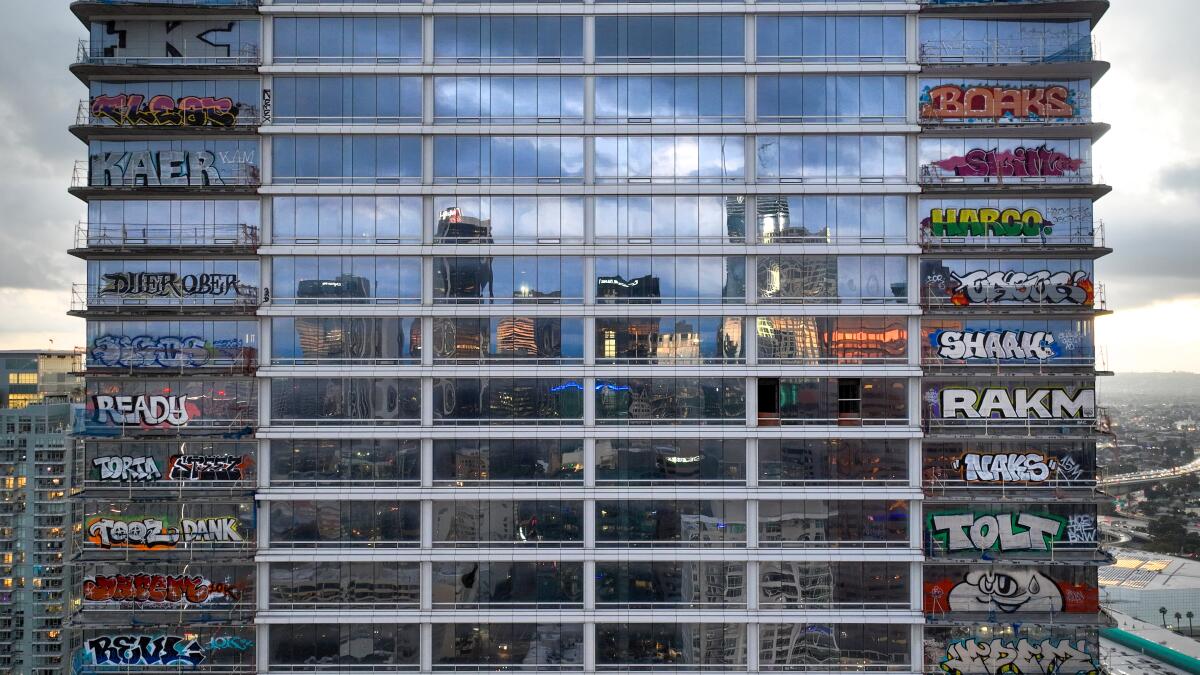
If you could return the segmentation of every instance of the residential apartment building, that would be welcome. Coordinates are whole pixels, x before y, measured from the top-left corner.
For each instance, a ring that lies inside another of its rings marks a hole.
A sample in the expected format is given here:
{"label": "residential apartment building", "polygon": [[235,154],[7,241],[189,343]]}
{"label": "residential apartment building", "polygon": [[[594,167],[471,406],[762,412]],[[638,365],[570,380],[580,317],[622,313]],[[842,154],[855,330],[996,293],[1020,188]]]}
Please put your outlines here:
{"label": "residential apartment building", "polygon": [[64,567],[64,551],[71,522],[68,499],[70,482],[68,447],[73,405],[65,401],[57,403],[38,403],[19,408],[0,408],[0,674],[57,675],[63,662],[63,627],[69,595]]}
{"label": "residential apartment building", "polygon": [[90,89],[74,131],[89,147],[71,191],[88,203],[75,251],[89,266],[72,310],[88,319],[88,411],[77,513],[72,664],[77,671],[344,672],[357,671],[1004,672],[1092,672],[1097,658],[1093,315],[1103,310],[1091,265],[1098,255],[1090,145],[1105,129],[1091,121],[1090,86],[1103,73],[1090,42],[1106,1],[576,2],[84,0],[71,6],[90,31],[73,70]]}
{"label": "residential apartment building", "polygon": [[78,374],[83,368],[83,354],[75,351],[37,350],[0,350],[0,408],[20,408],[45,401],[56,402],[78,399],[82,394],[82,380]]}

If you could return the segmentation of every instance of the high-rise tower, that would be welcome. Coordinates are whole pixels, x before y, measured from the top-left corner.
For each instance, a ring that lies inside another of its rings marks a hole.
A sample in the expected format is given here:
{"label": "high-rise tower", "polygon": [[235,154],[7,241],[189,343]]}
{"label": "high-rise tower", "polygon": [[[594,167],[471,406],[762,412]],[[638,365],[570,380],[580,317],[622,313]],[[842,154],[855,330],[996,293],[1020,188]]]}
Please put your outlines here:
{"label": "high-rise tower", "polygon": [[91,88],[75,131],[90,147],[74,189],[90,209],[75,252],[89,261],[76,310],[88,318],[90,415],[78,512],[73,667],[98,670],[252,672],[451,671],[1000,672],[1007,652],[1070,668],[1095,659],[1094,384],[1091,318],[1097,311],[1091,169],[1089,85],[1104,70],[1092,60],[1089,31],[1107,3],[1078,1],[578,2],[107,0],[72,5],[91,32],[74,70]]}

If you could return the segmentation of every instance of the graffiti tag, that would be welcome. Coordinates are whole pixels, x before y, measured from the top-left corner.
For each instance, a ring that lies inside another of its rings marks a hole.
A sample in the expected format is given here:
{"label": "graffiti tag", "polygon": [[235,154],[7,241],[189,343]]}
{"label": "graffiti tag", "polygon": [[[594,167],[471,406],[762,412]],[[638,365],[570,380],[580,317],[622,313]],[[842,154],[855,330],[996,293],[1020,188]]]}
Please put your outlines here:
{"label": "graffiti tag", "polygon": [[965,454],[953,463],[954,468],[961,470],[964,481],[985,483],[992,482],[1008,483],[1015,482],[1044,482],[1049,478],[1053,469],[1057,468],[1055,460],[1046,458],[1038,452],[986,454],[973,452]]}
{"label": "graffiti tag", "polygon": [[123,94],[97,96],[91,100],[91,114],[94,119],[107,119],[123,126],[149,125],[154,126],[201,126],[230,127],[236,124],[239,110],[230,97],[219,98],[208,96],[185,96],[177,98],[161,94],[148,97],[138,94]]}
{"label": "graffiti tag", "polygon": [[192,419],[186,396],[145,395],[132,396],[127,395],[93,395],[95,422],[102,424],[113,423],[121,425],[166,426],[184,426]]}
{"label": "graffiti tag", "polygon": [[176,576],[140,574],[132,575],[120,575],[85,577],[83,584],[84,603],[135,603],[143,608],[148,604],[160,606],[187,605],[200,605],[222,601],[235,602],[241,598],[242,588],[235,584],[213,582],[201,576]]}
{"label": "graffiti tag", "polygon": [[996,148],[989,150],[977,148],[967,152],[965,156],[957,156],[935,162],[934,165],[959,177],[1059,177],[1078,172],[1083,164],[1083,160],[1073,158],[1061,152],[1049,149],[1046,145],[1036,147],[1019,147],[1002,151]]}
{"label": "graffiti tag", "polygon": [[202,480],[225,481],[242,480],[245,476],[244,469],[248,466],[250,461],[249,457],[230,455],[214,456],[192,455],[174,455],[168,459],[167,479],[175,481],[195,481]]}
{"label": "graffiti tag", "polygon": [[138,457],[128,456],[104,456],[93,459],[93,465],[99,468],[99,479],[105,481],[132,482],[148,482],[160,480],[162,475],[153,457],[145,456]]}
{"label": "graffiti tag", "polygon": [[947,388],[940,391],[940,418],[945,419],[967,418],[972,419],[1038,419],[1042,420],[1065,419],[1093,419],[1096,415],[1095,389],[1079,389],[1073,395],[1062,389],[990,388],[979,390],[960,388]]}
{"label": "graffiti tag", "polygon": [[113,367],[124,367],[199,368],[209,363],[214,354],[232,357],[238,356],[243,348],[243,341],[237,338],[216,340],[209,344],[204,338],[196,336],[184,337],[122,336],[106,335],[95,338],[90,354],[92,363],[98,366]]}
{"label": "graffiti tag", "polygon": [[243,652],[254,646],[254,641],[249,639],[236,636],[217,636],[210,639],[207,647],[210,651],[229,650],[233,650]]}
{"label": "graffiti tag", "polygon": [[162,519],[150,518],[119,520],[111,518],[93,518],[87,523],[88,542],[105,549],[116,548],[128,548],[151,550],[157,547],[173,547],[180,543],[211,542],[231,543],[245,541],[238,529],[238,520],[232,517],[217,517],[213,518],[182,519],[179,527],[167,527]]}
{"label": "graffiti tag", "polygon": [[216,165],[217,157],[213,152],[205,150],[199,151],[169,150],[156,151],[142,150],[126,152],[105,152],[92,155],[90,165],[90,184],[102,186],[189,186],[196,187],[225,185],[225,181]]}
{"label": "graffiti tag", "polygon": [[1058,612],[1064,610],[1063,595],[1054,581],[1034,568],[1001,570],[985,569],[973,570],[967,573],[964,580],[952,589],[948,597],[950,611],[989,611],[997,609],[1005,613],[1013,613],[1020,610],[1044,612]]}
{"label": "graffiti tag", "polygon": [[929,230],[932,236],[964,237],[968,236],[1029,237],[1048,236],[1053,233],[1053,223],[1048,220],[1036,209],[1027,209],[1023,211],[1012,208],[1001,209],[993,208],[969,208],[949,209],[935,208],[930,211],[930,216],[922,221],[922,225]]}
{"label": "graffiti tag", "polygon": [[985,641],[970,639],[948,644],[946,657],[939,666],[949,675],[970,675],[980,673],[991,675],[1011,674],[1022,675],[1034,674],[1053,675],[1100,675],[1100,666],[1088,651],[1083,639],[1073,645],[1069,640],[1033,642],[1023,639],[1016,642],[1004,639]]}
{"label": "graffiti tag", "polygon": [[1017,513],[983,514],[966,513],[956,514],[934,514],[929,517],[931,533],[934,539],[943,543],[948,551],[986,551],[995,550],[1003,552],[1024,551],[1048,551],[1053,543],[1061,539],[1065,526],[1063,520],[1049,515],[1021,512]]}
{"label": "graffiti tag", "polygon": [[1011,303],[1092,305],[1094,300],[1094,290],[1092,282],[1085,271],[1065,271],[1053,272],[1044,270],[1033,272],[976,270],[961,274],[952,271],[951,303],[961,306],[976,304],[1007,302]]}
{"label": "graffiti tag", "polygon": [[99,289],[100,295],[116,295],[128,297],[165,297],[224,296],[240,293],[241,287],[237,274],[210,274],[206,273],[182,275],[172,272],[121,272],[103,274],[104,286]]}
{"label": "graffiti tag", "polygon": [[90,658],[90,665],[120,665],[131,666],[176,665],[197,666],[205,660],[205,655],[197,640],[171,635],[154,636],[144,635],[117,635],[115,636],[101,636],[87,640],[84,647],[85,659]]}
{"label": "graffiti tag", "polygon": [[939,357],[953,360],[976,359],[1001,360],[1028,359],[1049,360],[1060,354],[1053,334],[1046,331],[1011,331],[939,330],[931,334],[930,339]]}
{"label": "graffiti tag", "polygon": [[951,119],[988,118],[1008,118],[1037,120],[1049,118],[1066,118],[1075,116],[1075,107],[1069,103],[1070,92],[1063,86],[1015,88],[979,86],[971,87],[950,84],[930,88],[923,99],[927,98],[921,109],[921,116],[925,118]]}

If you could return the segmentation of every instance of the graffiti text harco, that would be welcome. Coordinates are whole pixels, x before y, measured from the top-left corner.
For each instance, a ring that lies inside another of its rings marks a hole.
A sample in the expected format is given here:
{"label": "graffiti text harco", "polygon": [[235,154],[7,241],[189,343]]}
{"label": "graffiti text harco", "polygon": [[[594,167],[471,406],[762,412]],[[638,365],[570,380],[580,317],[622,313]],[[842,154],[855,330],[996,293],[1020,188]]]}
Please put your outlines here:
{"label": "graffiti text harco", "polygon": [[1053,233],[1053,225],[1038,209],[956,208],[934,208],[922,223],[929,231],[932,236],[939,237],[991,236],[1002,237],[1031,237],[1048,236]]}

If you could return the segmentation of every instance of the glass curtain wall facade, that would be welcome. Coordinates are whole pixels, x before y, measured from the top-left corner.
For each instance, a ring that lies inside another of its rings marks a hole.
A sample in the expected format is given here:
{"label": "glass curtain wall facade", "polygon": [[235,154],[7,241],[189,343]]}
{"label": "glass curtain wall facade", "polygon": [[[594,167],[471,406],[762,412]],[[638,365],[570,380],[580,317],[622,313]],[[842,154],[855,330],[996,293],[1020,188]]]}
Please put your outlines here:
{"label": "glass curtain wall facade", "polygon": [[[944,672],[948,649],[973,649],[970,615],[937,636],[922,562],[931,554],[929,461],[928,330],[971,312],[980,322],[1029,321],[1027,332],[1073,330],[1071,364],[1090,356],[1091,250],[1088,182],[1080,179],[1090,126],[972,127],[955,135],[923,123],[923,39],[946,8],[935,2],[451,2],[112,0],[73,5],[91,32],[74,70],[91,88],[76,132],[90,147],[73,191],[89,204],[75,253],[89,261],[75,310],[88,318],[90,412],[76,526],[79,601],[71,658],[81,668],[151,672],[191,668],[216,672],[492,672],[703,671]],[[931,249],[920,211],[931,198],[944,213],[998,208],[994,230],[1022,232],[1020,244],[994,252],[978,240],[948,241],[945,259]],[[987,179],[974,146],[1019,145],[1002,162],[1062,168],[1018,193]],[[1035,547],[1034,527],[1089,514],[1083,498],[1041,515],[990,513]],[[1040,40],[1078,41],[1080,22],[1031,18],[1013,1],[999,23],[1027,21]],[[1075,410],[1094,374],[1091,362],[1044,386],[1058,409]],[[1026,310],[991,277],[1035,274],[1049,312]],[[1045,342],[1020,335],[1028,383],[1046,380]],[[1054,207],[1087,216],[1052,229],[1025,212]],[[1086,465],[1087,425],[1080,419],[1078,445],[1060,440],[1061,452]],[[1062,107],[1048,80],[1035,102],[1047,118]],[[946,558],[942,575],[975,579],[970,560]],[[936,297],[925,278],[973,279]],[[956,170],[957,189],[935,196],[934,178]],[[1018,217],[988,201],[1013,196]],[[988,306],[954,308],[980,294]]]}

